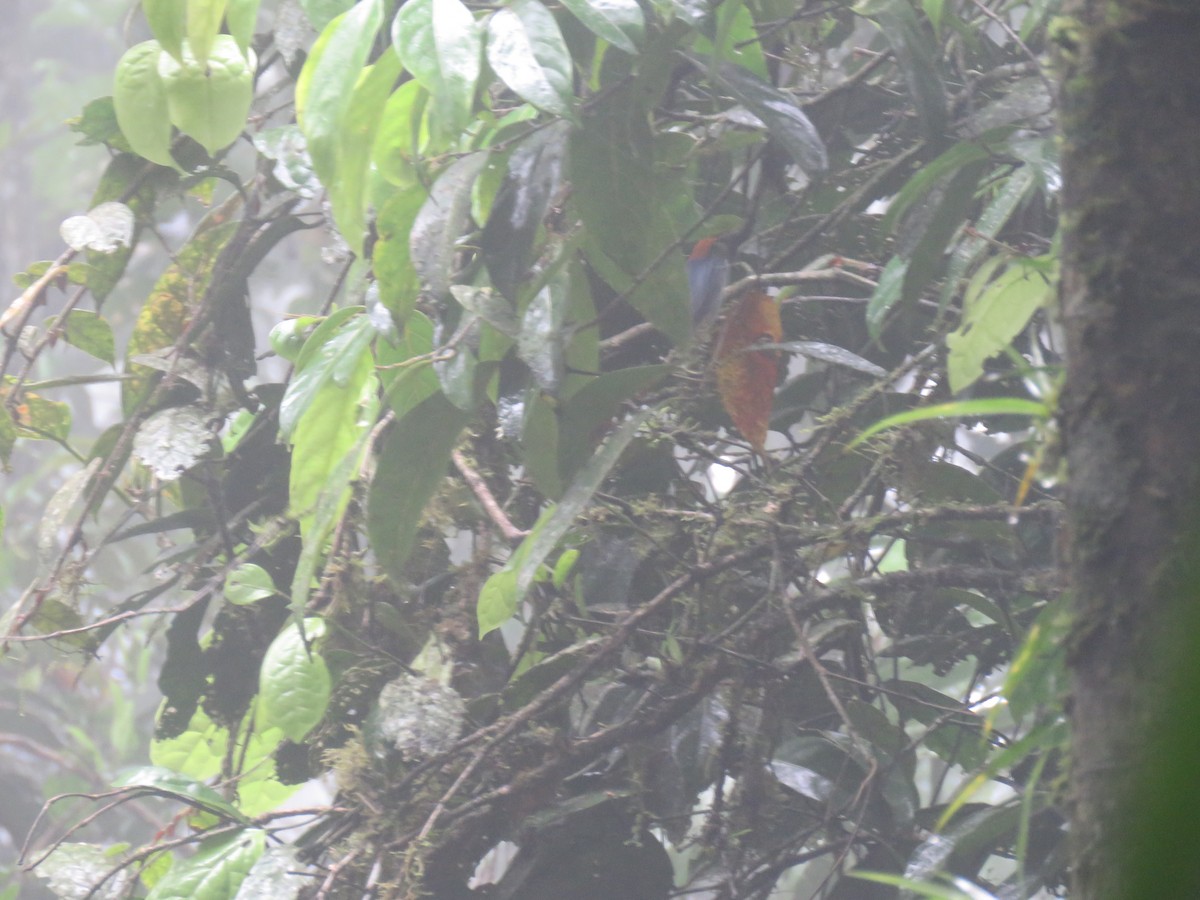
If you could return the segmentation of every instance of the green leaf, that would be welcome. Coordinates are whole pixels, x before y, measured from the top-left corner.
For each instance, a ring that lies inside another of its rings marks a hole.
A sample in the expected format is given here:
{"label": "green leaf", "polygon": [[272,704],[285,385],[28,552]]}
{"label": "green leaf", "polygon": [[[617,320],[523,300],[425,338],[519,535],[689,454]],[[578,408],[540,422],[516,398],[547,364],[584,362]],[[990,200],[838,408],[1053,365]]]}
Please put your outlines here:
{"label": "green leaf", "polygon": [[297,371],[289,383],[280,406],[279,424],[281,437],[286,440],[290,439],[301,417],[312,403],[320,390],[333,378],[335,370],[344,374],[355,367],[364,354],[375,334],[366,317],[359,315],[362,309],[353,307],[341,310],[316,329],[306,342],[296,366]]}
{"label": "green leaf", "polygon": [[392,23],[393,48],[405,66],[432,97],[431,118],[441,137],[448,142],[458,137],[470,120],[476,86],[482,67],[483,35],[470,10],[459,0],[409,0],[400,9]]}
{"label": "green leaf", "polygon": [[1033,189],[1037,177],[1032,166],[1024,165],[1008,177],[974,224],[975,235],[965,235],[958,243],[951,255],[942,291],[941,304],[943,308],[947,307],[960,288],[961,280],[977,259],[986,252],[989,246],[988,239],[995,238]]}
{"label": "green leaf", "polygon": [[869,333],[873,338],[877,338],[881,333],[888,313],[902,297],[903,286],[908,266],[908,260],[896,254],[884,267],[868,304],[865,316]]}
{"label": "green leaf", "polygon": [[187,0],[187,34],[188,42],[196,59],[203,61],[209,59],[213,44],[220,30],[228,0]]}
{"label": "green leaf", "polygon": [[533,243],[551,202],[560,188],[568,127],[566,123],[558,123],[534,132],[516,146],[508,158],[504,179],[493,201],[480,241],[486,267],[495,287],[511,300],[516,301],[518,288],[526,275],[533,256]]}
{"label": "green leaf", "polygon": [[902,254],[908,259],[901,299],[908,308],[914,305],[929,282],[940,275],[946,264],[946,247],[965,222],[968,212],[974,203],[976,189],[987,165],[981,161],[966,165],[932,191],[922,209],[914,211],[906,221],[906,232],[902,242]]}
{"label": "green leaf", "polygon": [[644,37],[645,27],[644,15],[641,6],[634,0],[563,0],[563,5],[591,31],[614,46],[630,54],[635,54]]}
{"label": "green leaf", "polygon": [[112,329],[108,322],[97,313],[77,309],[72,311],[66,321],[63,336],[67,342],[94,357],[110,364],[115,362],[115,347]]}
{"label": "green leaf", "polygon": [[795,161],[807,174],[823,173],[828,167],[827,150],[816,128],[790,95],[774,87],[752,73],[738,66],[727,63],[713,65],[699,60],[696,65],[712,72],[716,80],[725,87],[763,121],[771,135],[778,139]]}
{"label": "green leaf", "polygon": [[602,438],[626,401],[666,378],[673,371],[667,364],[636,367],[630,367],[601,374],[588,382],[571,397],[562,413],[562,422],[559,432],[559,461],[564,477],[571,477]]}
{"label": "green leaf", "polygon": [[[386,342],[381,343],[377,355],[381,379],[386,387],[386,402],[398,419],[403,418],[412,409],[439,390],[438,377],[434,374],[429,356],[433,349],[433,324],[421,312],[412,312],[406,322],[400,343],[394,348]],[[394,367],[387,370],[384,366]]]}
{"label": "green leaf", "polygon": [[373,145],[386,101],[400,72],[400,63],[393,54],[384,54],[376,64],[367,68],[354,90],[342,120],[336,151],[336,178],[327,185],[335,221],[341,234],[356,255],[362,257],[366,207],[365,188]]}
{"label": "green leaf", "polygon": [[236,605],[249,605],[278,594],[272,579],[265,569],[257,565],[247,563],[238,566],[226,576],[224,587],[225,599]]}
{"label": "green leaf", "polygon": [[573,198],[585,228],[584,253],[597,274],[677,345],[687,342],[691,329],[685,268],[670,252],[678,232],[667,211],[674,197],[688,197],[690,189],[679,173],[655,166],[655,146],[644,115],[639,114],[638,95],[631,90],[615,92],[590,109],[582,128],[571,132],[569,166]]}
{"label": "green leaf", "polygon": [[183,731],[175,737],[154,739],[150,746],[150,760],[154,764],[196,779],[208,779],[219,773],[224,760],[229,736],[228,731],[215,723],[201,710],[197,709],[191,717]]}
{"label": "green leaf", "polygon": [[176,60],[169,55],[160,54],[158,70],[165,92],[171,123],[201,144],[211,156],[233,142],[241,132],[253,99],[253,82],[256,63],[252,52],[249,59],[243,56],[234,39],[227,35],[217,35],[207,56],[199,57],[194,55],[188,43],[184,44],[181,60]]}
{"label": "green leaf", "polygon": [[909,410],[881,419],[859,434],[845,448],[851,449],[877,433],[887,429],[920,421],[972,416],[1013,415],[1028,416],[1040,421],[1046,420],[1051,414],[1050,408],[1044,403],[1023,398],[1003,397],[955,401]]}
{"label": "green leaf", "polygon": [[226,20],[230,33],[234,38],[243,55],[248,55],[251,42],[254,36],[260,0],[229,0],[226,12]]}
{"label": "green leaf", "polygon": [[522,461],[529,476],[537,487],[547,498],[560,499],[564,489],[560,469],[559,432],[556,408],[552,401],[540,392],[533,389],[526,391],[524,425],[520,434]]}
{"label": "green leaf", "polygon": [[696,52],[723,62],[734,63],[762,79],[768,79],[769,75],[756,25],[752,14],[744,2],[722,2],[715,10],[714,36],[716,46],[706,33],[698,34],[692,47]]}
{"label": "green leaf", "polygon": [[488,62],[499,78],[518,96],[542,110],[569,118],[573,117],[572,60],[554,16],[537,0],[515,0],[510,5],[494,13],[488,22],[487,49]]}
{"label": "green leaf", "polygon": [[976,298],[966,305],[964,319],[959,329],[947,335],[946,342],[949,351],[947,365],[951,391],[956,393],[970,386],[982,375],[985,361],[1004,350],[1025,328],[1035,313],[1054,297],[1054,282],[1043,273],[1015,261]]}
{"label": "green leaf", "polygon": [[181,55],[182,42],[186,31],[186,6],[178,0],[141,0],[142,10],[154,36],[164,50],[178,59]]}
{"label": "green leaf", "polygon": [[331,677],[326,663],[312,644],[324,636],[326,628],[323,618],[304,619],[302,631],[299,622],[289,623],[270,644],[263,658],[259,680],[258,720],[262,729],[277,727],[292,741],[300,742],[324,717],[331,692]]}
{"label": "green leaf", "polygon": [[85,105],[79,116],[66,121],[71,131],[81,136],[77,146],[89,146],[105,144],[124,153],[132,150],[122,138],[117,120],[112,96],[94,99]]}
{"label": "green leaf", "polygon": [[305,135],[315,171],[327,187],[336,180],[336,154],[343,118],[362,70],[368,59],[383,17],[382,0],[363,0],[329,23],[313,46],[298,79],[296,89],[296,109],[297,121]]}
{"label": "green leaf", "polygon": [[245,821],[244,815],[213,789],[201,781],[160,766],[144,766],[122,772],[113,783],[113,787],[142,787],[157,795],[169,797],[208,812],[240,821]]}
{"label": "green leaf", "polygon": [[902,218],[914,204],[932,190],[938,182],[965,166],[991,158],[992,152],[983,141],[958,142],[918,170],[905,184],[891,201],[881,224],[884,231],[896,233]]}
{"label": "green leaf", "polygon": [[874,19],[884,34],[906,79],[912,99],[918,111],[926,138],[935,139],[941,136],[946,126],[947,112],[946,92],[939,69],[940,54],[923,30],[910,0],[866,0],[855,7],[855,12]]}
{"label": "green leaf", "polygon": [[160,165],[173,167],[175,163],[170,153],[171,139],[171,122],[165,85],[159,73],[159,63],[164,54],[158,41],[150,40],[131,47],[118,62],[115,73],[113,98],[117,119],[123,134],[136,154]]}
{"label": "green leaf", "polygon": [[377,559],[386,572],[400,584],[404,584],[404,566],[412,550],[425,506],[442,483],[448,467],[450,453],[470,418],[440,394],[436,393],[420,402],[398,421],[383,439],[375,474],[368,492],[368,530]]}
{"label": "green leaf", "polygon": [[400,85],[387,100],[372,151],[372,157],[379,174],[389,183],[405,189],[392,198],[421,196],[422,192],[415,163],[421,155],[423,145],[428,136],[423,128],[426,107],[429,96],[417,81],[413,80]]}
{"label": "green leaf", "polygon": [[459,159],[440,175],[412,225],[409,240],[410,258],[419,276],[423,289],[439,300],[445,296],[455,273],[455,263],[458,253],[457,242],[469,218],[471,187],[486,158],[486,154],[475,153]]}
{"label": "green leaf", "polygon": [[[351,338],[347,342],[361,348],[356,355],[346,354],[333,360],[329,377],[321,386],[299,419],[292,437],[293,447],[289,479],[289,505],[291,514],[297,518],[306,544],[314,538],[312,529],[319,499],[334,482],[333,475],[343,461],[358,445],[373,423],[376,404],[376,388],[373,376],[373,362],[364,341]],[[333,500],[337,508],[332,514],[335,520],[349,498],[348,479],[339,498]]]}
{"label": "green leaf", "polygon": [[536,577],[539,569],[569,530],[576,519],[586,508],[650,413],[644,411],[630,417],[618,427],[580,470],[559,503],[545,510],[530,533],[503,568],[491,576],[485,584],[477,603],[477,615],[481,637],[498,627],[515,613],[521,601]]}
{"label": "green leaf", "polygon": [[560,277],[550,282],[529,302],[522,319],[517,345],[518,357],[529,366],[535,383],[545,393],[552,395],[559,393],[565,373],[564,344],[564,325],[569,287],[565,279]]}
{"label": "green leaf", "polygon": [[242,881],[265,849],[266,834],[262,829],[252,828],[230,835],[206,840],[194,856],[177,862],[156,884],[147,896],[147,900],[229,900],[235,896]]}
{"label": "green leaf", "polygon": [[380,210],[375,223],[378,238],[372,252],[372,266],[379,287],[380,299],[398,325],[407,320],[419,294],[420,282],[410,251],[410,234],[426,198],[417,190],[403,190],[396,193]]}

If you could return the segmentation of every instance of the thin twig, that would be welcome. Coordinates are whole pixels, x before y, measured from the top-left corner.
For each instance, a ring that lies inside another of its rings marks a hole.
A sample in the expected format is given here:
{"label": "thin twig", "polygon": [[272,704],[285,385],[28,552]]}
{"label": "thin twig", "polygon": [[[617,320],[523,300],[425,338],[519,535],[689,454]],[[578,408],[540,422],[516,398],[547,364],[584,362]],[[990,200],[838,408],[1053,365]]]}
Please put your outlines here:
{"label": "thin twig", "polygon": [[519,528],[512,523],[492,493],[484,478],[470,466],[460,449],[454,449],[451,453],[452,461],[470,488],[489,518],[508,542],[514,543],[524,539],[531,532]]}

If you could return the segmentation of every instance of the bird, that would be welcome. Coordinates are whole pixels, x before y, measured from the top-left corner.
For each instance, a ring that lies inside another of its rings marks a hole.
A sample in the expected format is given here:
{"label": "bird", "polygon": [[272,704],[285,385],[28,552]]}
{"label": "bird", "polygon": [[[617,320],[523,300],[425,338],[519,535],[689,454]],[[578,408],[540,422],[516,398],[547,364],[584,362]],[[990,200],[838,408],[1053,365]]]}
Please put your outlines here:
{"label": "bird", "polygon": [[723,293],[729,282],[730,266],[727,250],[718,238],[709,237],[702,239],[696,243],[687,260],[687,271],[690,295],[691,319],[694,330],[712,319],[719,310]]}

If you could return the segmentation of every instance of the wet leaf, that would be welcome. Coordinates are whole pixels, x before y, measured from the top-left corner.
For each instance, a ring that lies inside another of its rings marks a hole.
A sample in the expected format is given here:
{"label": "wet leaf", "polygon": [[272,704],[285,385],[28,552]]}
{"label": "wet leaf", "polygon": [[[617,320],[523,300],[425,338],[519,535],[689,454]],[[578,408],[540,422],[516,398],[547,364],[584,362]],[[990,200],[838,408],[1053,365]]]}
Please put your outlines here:
{"label": "wet leaf", "polygon": [[944,132],[947,116],[946,92],[938,66],[940,55],[923,30],[910,0],[864,0],[854,9],[858,14],[874,19],[884,34],[906,79],[913,102],[920,116],[925,136],[934,140]]}
{"label": "wet leaf", "polygon": [[482,68],[483,34],[470,10],[459,0],[410,0],[402,5],[393,22],[393,48],[404,66],[429,93],[433,101],[431,112],[433,122],[444,140],[456,140],[470,119],[476,86]]}
{"label": "wet leaf", "polygon": [[634,55],[644,38],[645,20],[641,6],[634,0],[563,0],[563,5],[593,33],[619,49]]}
{"label": "wet leaf", "polygon": [[561,386],[565,373],[563,334],[567,300],[567,286],[563,279],[556,279],[540,291],[530,302],[523,315],[517,345],[518,357],[529,366],[536,385],[543,391],[551,395],[557,394]]}
{"label": "wet leaf", "polygon": [[459,159],[440,175],[412,225],[409,241],[412,263],[420,277],[422,288],[437,298],[442,298],[447,292],[456,268],[457,242],[469,217],[471,187],[486,158],[485,154],[477,153]]}
{"label": "wet leaf", "polygon": [[794,160],[806,173],[817,174],[825,171],[829,165],[825,145],[814,125],[790,95],[776,88],[739,66],[723,63],[713,66],[703,60],[695,64],[714,73],[715,79],[763,121],[770,133],[780,141]]}
{"label": "wet leaf", "polygon": [[133,443],[133,455],[151,470],[157,478],[166,481],[176,480],[212,451],[214,436],[207,423],[208,415],[195,407],[176,407],[160,411],[146,420],[139,429]]}
{"label": "wet leaf", "polygon": [[362,70],[367,61],[383,18],[382,0],[364,0],[329,22],[310,51],[296,86],[296,119],[306,138],[315,171],[327,187],[336,179],[336,154],[343,118]]}
{"label": "wet leaf", "polygon": [[540,109],[569,118],[573,116],[573,90],[571,57],[554,17],[538,0],[515,0],[511,4],[495,12],[488,21],[487,40],[487,59],[497,76],[518,96]]}
{"label": "wet leaf", "polygon": [[66,244],[76,251],[87,250],[108,254],[122,247],[130,247],[135,226],[135,217],[131,208],[122,203],[111,201],[96,206],[85,215],[69,217],[60,225],[60,234]]}
{"label": "wet leaf", "polygon": [[550,201],[559,190],[566,147],[567,124],[559,123],[535,132],[517,145],[509,156],[503,181],[492,203],[481,241],[485,263],[494,285],[510,300],[516,301],[518,287],[525,278],[533,256],[532,251],[535,238],[549,207]]}

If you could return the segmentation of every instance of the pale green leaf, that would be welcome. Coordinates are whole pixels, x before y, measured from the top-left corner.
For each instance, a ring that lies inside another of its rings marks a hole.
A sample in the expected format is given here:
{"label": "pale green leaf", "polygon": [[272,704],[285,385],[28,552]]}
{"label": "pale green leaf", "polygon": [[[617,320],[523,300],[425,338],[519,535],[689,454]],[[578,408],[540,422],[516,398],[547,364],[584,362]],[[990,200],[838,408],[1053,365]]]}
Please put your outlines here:
{"label": "pale green leaf", "polygon": [[1041,402],[1023,398],[1001,397],[954,401],[906,411],[881,419],[860,433],[848,444],[846,449],[851,449],[872,436],[884,430],[920,421],[968,417],[1006,415],[1028,416],[1040,421],[1047,419],[1051,411],[1047,405]]}
{"label": "pale green leaf", "polygon": [[477,82],[482,68],[483,34],[469,9],[459,0],[411,0],[401,7],[393,23],[393,47],[406,67],[433,98],[431,116],[443,139],[449,140],[457,137],[469,122]]}
{"label": "pale green leaf", "polygon": [[297,120],[308,141],[308,149],[316,172],[326,187],[336,179],[336,150],[343,118],[362,70],[367,61],[383,18],[382,0],[363,0],[328,24],[312,48],[297,83],[296,92],[296,108]]}
{"label": "pale green leaf", "polygon": [[187,8],[180,0],[141,0],[143,12],[153,34],[163,49],[176,58],[181,56],[182,42],[186,32]]}
{"label": "pale green leaf", "polygon": [[366,207],[365,190],[372,149],[386,101],[400,72],[400,63],[393,54],[384,54],[377,63],[369,68],[354,89],[339,131],[336,153],[336,178],[327,184],[335,222],[344,238],[356,255],[362,257]]}
{"label": "pale green leaf", "polygon": [[165,91],[170,120],[175,126],[201,144],[211,156],[234,141],[241,132],[253,99],[253,82],[256,63],[252,52],[249,59],[243,56],[235,40],[228,35],[218,35],[213,41],[209,54],[201,59],[193,54],[188,43],[184,43],[181,61],[166,54],[160,54],[158,71]]}
{"label": "pale green leaf", "polygon": [[1054,286],[1044,273],[1013,263],[968,306],[961,327],[945,337],[948,350],[947,368],[951,390],[956,393],[965,389],[982,376],[986,360],[1003,351],[1025,328],[1034,314],[1054,296]]}
{"label": "pale green leaf", "polygon": [[634,0],[563,0],[563,5],[591,31],[614,46],[628,53],[636,53],[638,46],[644,38],[645,26],[644,14],[640,5]]}
{"label": "pale green leaf", "polygon": [[318,618],[304,619],[303,631],[298,622],[289,623],[272,642],[263,658],[259,680],[258,718],[262,728],[279,727],[290,740],[301,741],[324,717],[331,691],[331,678],[327,665],[313,643],[325,635],[325,620]]}
{"label": "pale green leaf", "polygon": [[230,33],[234,38],[244,55],[248,54],[255,30],[260,0],[228,0],[226,19]]}
{"label": "pale green leaf", "polygon": [[171,123],[165,86],[159,74],[160,58],[164,56],[162,46],[154,39],[136,45],[128,50],[118,62],[114,80],[114,106],[121,131],[136,154],[160,165],[175,166],[174,161],[169,151],[171,144]]}
{"label": "pale green leaf", "polygon": [[322,323],[307,340],[296,364],[296,373],[289,383],[280,407],[280,435],[286,440],[290,439],[301,417],[322,388],[333,376],[335,368],[345,372],[353,369],[375,336],[367,317],[358,315],[362,308],[350,307],[339,311]]}
{"label": "pale green leaf", "polygon": [[516,0],[508,6],[499,10],[488,20],[487,57],[493,70],[510,89],[524,100],[545,111],[568,117],[573,115],[572,63],[570,55],[554,17],[538,0]]}
{"label": "pale green leaf", "polygon": [[188,43],[196,58],[201,61],[207,60],[221,26],[228,0],[187,0],[187,33]]}
{"label": "pale green leaf", "polygon": [[249,605],[277,594],[272,578],[261,566],[247,563],[237,567],[226,576],[224,587],[224,596],[230,602],[236,605]]}

